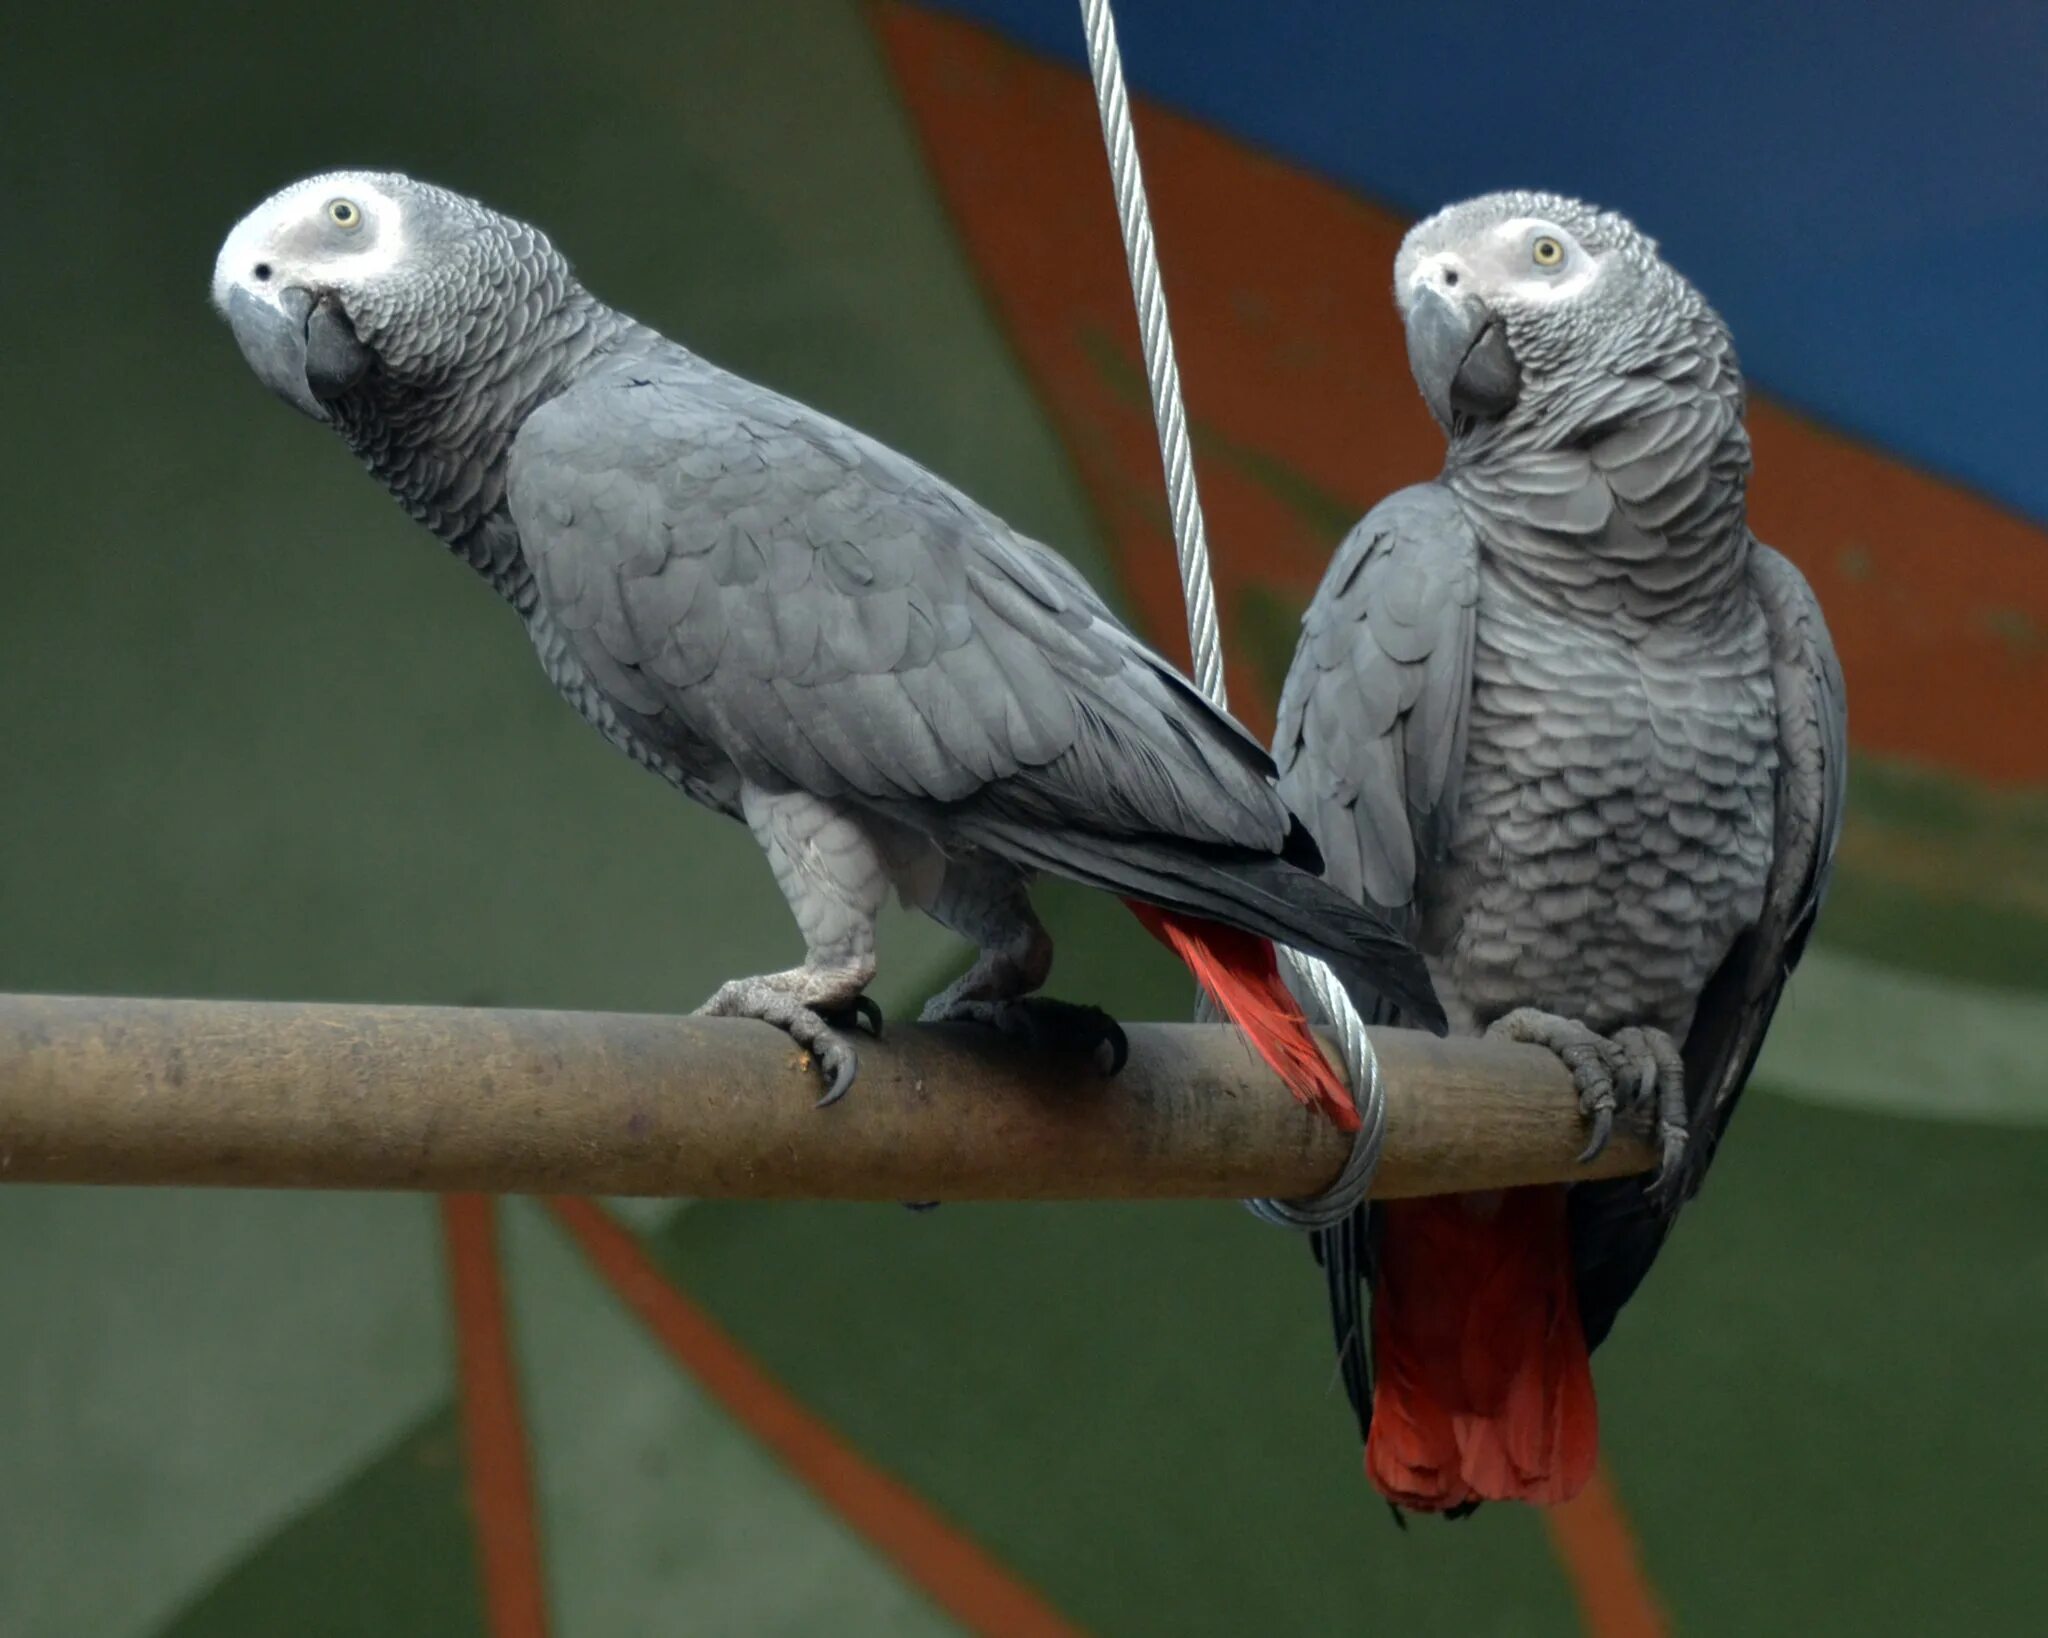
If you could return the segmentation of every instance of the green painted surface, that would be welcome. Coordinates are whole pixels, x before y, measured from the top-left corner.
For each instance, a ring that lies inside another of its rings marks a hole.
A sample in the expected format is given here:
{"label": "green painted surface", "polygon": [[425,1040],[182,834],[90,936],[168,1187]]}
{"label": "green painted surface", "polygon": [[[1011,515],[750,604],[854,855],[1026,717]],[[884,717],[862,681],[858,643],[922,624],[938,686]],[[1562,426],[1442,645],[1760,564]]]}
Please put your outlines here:
{"label": "green painted surface", "polygon": [[[520,1201],[504,1210],[513,1306],[523,1367],[554,1608],[564,1635],[742,1633],[752,1638],[805,1638],[827,1632],[856,1638],[944,1638],[957,1630],[737,1426],[696,1384],[684,1376],[535,1205]],[[757,1270],[767,1280],[784,1278],[771,1263]]]}
{"label": "green painted surface", "polygon": [[486,1626],[467,1505],[456,1413],[445,1401],[246,1556],[160,1630],[163,1638],[362,1638],[483,1638]]}
{"label": "green painted surface", "polygon": [[1787,989],[1758,1070],[1762,1085],[1810,1102],[1945,1119],[2048,1126],[2048,995],[1949,979],[1898,969],[1822,945],[1811,950]]}
{"label": "green painted surface", "polygon": [[2020,1633],[2039,1625],[2039,1477],[2048,1458],[2037,1365],[2048,1339],[2048,1136],[1802,1108],[1778,1097],[1748,1098],[1712,1178],[1596,1364],[1607,1446],[1645,1542],[1648,1562],[1688,1633]]}
{"label": "green painted surface", "polygon": [[432,1208],[424,1201],[355,1196],[0,1189],[0,1402],[11,1409],[0,1421],[0,1633],[9,1638],[111,1638],[150,1630],[238,1557],[323,1496],[449,1392],[448,1333]]}
{"label": "green painted surface", "polygon": [[1303,1248],[1228,1205],[949,1207],[921,1216],[890,1207],[701,1205],[694,1207],[657,1242],[667,1266],[803,1397],[883,1465],[927,1495],[1091,1631],[1114,1635],[1351,1632],[1371,1613],[1430,1611],[1430,1629],[1496,1635],[1572,1632],[1569,1597],[1533,1515],[1496,1509],[1460,1532],[1433,1525],[1398,1534],[1363,1481],[1350,1417],[1331,1370],[1319,1279]]}

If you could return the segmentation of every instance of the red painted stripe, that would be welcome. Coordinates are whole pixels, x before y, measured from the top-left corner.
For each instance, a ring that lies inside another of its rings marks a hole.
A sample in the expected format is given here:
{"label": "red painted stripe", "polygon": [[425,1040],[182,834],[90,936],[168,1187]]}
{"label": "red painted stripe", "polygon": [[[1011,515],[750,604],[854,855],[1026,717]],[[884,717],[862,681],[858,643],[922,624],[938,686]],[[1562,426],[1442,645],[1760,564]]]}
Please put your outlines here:
{"label": "red painted stripe", "polygon": [[1081,1630],[901,1482],[876,1467],[755,1363],[713,1319],[672,1285],[635,1236],[588,1199],[564,1197],[549,1201],[550,1209],[600,1275],[687,1373],[909,1580],[969,1631],[995,1638],[1080,1638]]}
{"label": "red painted stripe", "polygon": [[491,1638],[546,1638],[548,1624],[545,1582],[532,1480],[501,1268],[495,1201],[486,1195],[445,1195],[441,1204],[454,1307],[466,1472]]}
{"label": "red painted stripe", "polygon": [[1642,1564],[1638,1545],[1604,1463],[1574,1501],[1543,1513],[1555,1554],[1566,1570],[1579,1603],[1586,1632],[1594,1638],[1667,1638],[1672,1624]]}

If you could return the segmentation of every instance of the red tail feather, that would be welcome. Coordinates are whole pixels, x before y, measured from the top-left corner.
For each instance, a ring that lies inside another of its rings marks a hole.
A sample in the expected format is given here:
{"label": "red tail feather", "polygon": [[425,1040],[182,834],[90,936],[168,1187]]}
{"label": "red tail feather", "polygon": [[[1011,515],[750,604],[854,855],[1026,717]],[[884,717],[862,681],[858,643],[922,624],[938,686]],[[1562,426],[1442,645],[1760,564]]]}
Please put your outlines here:
{"label": "red tail feather", "polygon": [[1433,1512],[1484,1499],[1556,1504],[1574,1497],[1591,1476],[1597,1448],[1597,1419],[1588,1354],[1578,1312],[1562,1187],[1541,1186],[1490,1195],[1440,1197],[1387,1203],[1373,1295],[1373,1354],[1377,1380],[1366,1457],[1367,1472],[1380,1492],[1401,1506]]}
{"label": "red tail feather", "polygon": [[1282,982],[1273,946],[1263,938],[1203,919],[1177,914],[1134,900],[1124,901],[1143,925],[1189,967],[1201,985],[1300,1101],[1325,1113],[1341,1130],[1356,1131],[1360,1121],[1344,1081],[1325,1058],[1298,1003]]}

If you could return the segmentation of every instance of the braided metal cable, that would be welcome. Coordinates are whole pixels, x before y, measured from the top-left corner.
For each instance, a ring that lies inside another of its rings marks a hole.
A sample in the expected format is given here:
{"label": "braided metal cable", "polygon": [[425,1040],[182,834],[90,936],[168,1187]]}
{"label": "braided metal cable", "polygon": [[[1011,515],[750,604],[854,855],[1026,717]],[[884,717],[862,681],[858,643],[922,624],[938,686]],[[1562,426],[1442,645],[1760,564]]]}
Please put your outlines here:
{"label": "braided metal cable", "polygon": [[[1220,629],[1182,391],[1110,0],[1080,0],[1091,68],[1126,252],[1167,486],[1174,537],[1184,594],[1196,686],[1220,711],[1227,708]],[[1335,1027],[1362,1125],[1349,1160],[1332,1187],[1315,1197],[1301,1201],[1253,1200],[1248,1207],[1265,1222],[1305,1229],[1334,1226],[1366,1199],[1383,1148],[1386,1120],[1385,1095],[1376,1055],[1362,1020],[1333,972],[1322,961],[1283,949],[1287,967]]]}
{"label": "braided metal cable", "polygon": [[1181,387],[1119,48],[1109,0],[1080,0],[1090,60],[1126,250],[1163,463],[1184,595],[1196,686],[1220,709],[1228,709],[1222,650],[1203,516],[1199,501]]}

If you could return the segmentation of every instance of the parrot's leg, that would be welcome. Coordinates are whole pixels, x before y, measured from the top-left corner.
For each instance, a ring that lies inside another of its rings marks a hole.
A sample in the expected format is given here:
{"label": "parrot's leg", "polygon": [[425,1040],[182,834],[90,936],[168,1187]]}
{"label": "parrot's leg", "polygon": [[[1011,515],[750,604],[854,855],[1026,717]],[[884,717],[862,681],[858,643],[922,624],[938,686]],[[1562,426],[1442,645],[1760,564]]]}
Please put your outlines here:
{"label": "parrot's leg", "polygon": [[862,993],[876,973],[875,920],[891,886],[883,858],[866,829],[853,816],[809,793],[767,793],[750,786],[741,793],[744,814],[799,925],[807,950],[803,965],[783,972],[737,979],[724,984],[697,1012],[701,1015],[754,1018],[783,1029],[814,1058],[827,1079],[822,1105],[841,1097],[856,1078],[857,1060],[851,1045],[829,1024],[827,1015],[869,1015],[879,1027],[879,1010]]}
{"label": "parrot's leg", "polygon": [[1688,1143],[1688,1111],[1685,1092],[1685,1071],[1678,1045],[1668,1033],[1657,1029],[1629,1026],[1616,1031],[1612,1040],[1623,1053],[1631,1073],[1623,1083],[1633,1092],[1632,1103],[1655,1103],[1656,1129],[1661,1155],[1655,1183],[1660,1187],[1674,1175]]}
{"label": "parrot's leg", "polygon": [[1034,994],[1049,975],[1053,943],[1029,902],[1027,877],[993,865],[954,859],[947,862],[944,878],[922,906],[935,920],[979,946],[978,957],[966,973],[924,1005],[921,1021],[976,1021],[1038,1048],[1099,1054],[1106,1050],[1108,1073],[1115,1074],[1128,1058],[1128,1042],[1121,1027],[1099,1008],[1060,1001]]}
{"label": "parrot's leg", "polygon": [[1626,1073],[1628,1066],[1621,1047],[1581,1022],[1528,1006],[1510,1011],[1486,1027],[1485,1036],[1542,1046],[1560,1058],[1569,1070],[1579,1094],[1581,1111],[1592,1124],[1592,1136],[1580,1159],[1582,1163],[1598,1155],[1609,1140],[1616,1103],[1616,1076]]}

